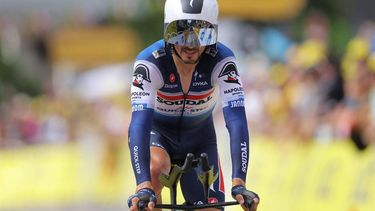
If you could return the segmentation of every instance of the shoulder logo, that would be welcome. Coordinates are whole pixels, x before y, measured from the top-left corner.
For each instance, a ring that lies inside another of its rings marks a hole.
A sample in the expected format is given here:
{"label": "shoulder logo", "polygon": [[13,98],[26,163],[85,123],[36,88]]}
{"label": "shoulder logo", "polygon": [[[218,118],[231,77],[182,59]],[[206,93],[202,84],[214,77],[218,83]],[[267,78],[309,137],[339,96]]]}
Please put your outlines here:
{"label": "shoulder logo", "polygon": [[220,78],[223,77],[227,77],[224,81],[228,83],[236,83],[240,85],[238,77],[239,77],[239,75],[237,69],[237,68],[234,62],[227,62],[224,66],[218,77]]}
{"label": "shoulder logo", "polygon": [[153,55],[155,59],[159,59],[158,58],[166,55],[166,53],[164,49],[158,49],[160,50],[156,50],[152,52],[152,56]]}
{"label": "shoulder logo", "polygon": [[138,64],[140,65],[137,65],[133,74],[133,86],[135,86],[143,90],[144,90],[143,85],[144,85],[144,81],[151,83],[149,71],[148,67],[142,64]]}
{"label": "shoulder logo", "polygon": [[210,47],[206,47],[205,53],[213,57],[215,57],[216,56],[218,52],[217,47],[209,46]]}

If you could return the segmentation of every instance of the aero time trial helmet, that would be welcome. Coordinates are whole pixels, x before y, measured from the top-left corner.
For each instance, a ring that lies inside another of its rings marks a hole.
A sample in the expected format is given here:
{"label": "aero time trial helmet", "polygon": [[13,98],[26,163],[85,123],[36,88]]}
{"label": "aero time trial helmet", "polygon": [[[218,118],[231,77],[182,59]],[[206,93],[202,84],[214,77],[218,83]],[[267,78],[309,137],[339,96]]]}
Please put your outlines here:
{"label": "aero time trial helmet", "polygon": [[196,47],[213,45],[217,43],[218,27],[217,28],[218,16],[218,5],[217,0],[166,0],[164,13],[165,11],[164,22],[164,39],[166,43],[170,44]]}

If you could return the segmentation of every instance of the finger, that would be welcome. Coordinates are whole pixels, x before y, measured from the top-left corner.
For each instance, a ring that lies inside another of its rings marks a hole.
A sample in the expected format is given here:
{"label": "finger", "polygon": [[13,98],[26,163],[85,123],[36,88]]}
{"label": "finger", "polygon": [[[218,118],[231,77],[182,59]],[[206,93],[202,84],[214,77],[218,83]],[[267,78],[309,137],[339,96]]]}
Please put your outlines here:
{"label": "finger", "polygon": [[137,205],[139,201],[139,198],[136,197],[132,199],[132,205],[130,209],[131,211],[135,211],[138,210],[138,206]]}
{"label": "finger", "polygon": [[136,211],[137,209],[138,208],[134,205],[133,204],[130,208],[130,211]]}
{"label": "finger", "polygon": [[251,210],[249,211],[257,211],[257,204],[253,203],[251,207]]}
{"label": "finger", "polygon": [[236,199],[240,204],[243,209],[243,210],[248,211],[250,210],[248,209],[250,208],[246,207],[244,198],[243,197],[241,194],[237,194],[239,195],[236,195],[235,199],[236,197]]}
{"label": "finger", "polygon": [[155,206],[155,203],[153,202],[149,202],[148,205],[149,210],[153,210]]}
{"label": "finger", "polygon": [[250,211],[250,209],[244,205],[241,205],[242,209],[246,211]]}
{"label": "finger", "polygon": [[258,198],[254,198],[253,201],[252,207],[251,211],[256,211],[257,209],[257,207],[259,203],[259,199]]}
{"label": "finger", "polygon": [[259,205],[254,203],[252,207],[253,207],[252,210],[253,211],[257,211],[257,206]]}
{"label": "finger", "polygon": [[240,194],[239,194],[235,196],[235,198],[242,206],[245,202],[245,201],[242,195]]}

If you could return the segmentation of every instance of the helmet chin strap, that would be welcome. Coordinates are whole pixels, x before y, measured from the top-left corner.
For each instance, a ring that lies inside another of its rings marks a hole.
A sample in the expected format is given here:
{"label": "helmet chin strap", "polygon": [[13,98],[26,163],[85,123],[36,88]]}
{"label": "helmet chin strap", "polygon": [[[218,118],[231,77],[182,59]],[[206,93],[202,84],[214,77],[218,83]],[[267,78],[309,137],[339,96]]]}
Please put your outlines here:
{"label": "helmet chin strap", "polygon": [[[175,50],[174,45],[171,45],[172,54],[174,54],[185,64],[192,64],[192,63],[188,63],[183,60],[179,53]],[[203,54],[202,52],[201,54],[196,61],[196,62],[193,63],[195,65],[199,62]]]}

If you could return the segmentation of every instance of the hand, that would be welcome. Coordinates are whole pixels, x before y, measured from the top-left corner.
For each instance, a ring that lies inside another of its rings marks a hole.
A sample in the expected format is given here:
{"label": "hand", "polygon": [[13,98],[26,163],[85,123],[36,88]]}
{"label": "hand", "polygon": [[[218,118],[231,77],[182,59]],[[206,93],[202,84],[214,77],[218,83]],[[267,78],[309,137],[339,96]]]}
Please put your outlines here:
{"label": "hand", "polygon": [[138,210],[142,211],[148,208],[148,210],[153,210],[157,200],[156,196],[153,190],[149,188],[142,188],[135,194],[131,195],[128,200],[128,205],[131,211],[135,211]]}
{"label": "hand", "polygon": [[231,193],[233,198],[237,200],[241,205],[244,210],[249,211],[256,211],[260,200],[259,196],[255,193],[246,189],[243,185],[235,185],[237,186],[233,186],[232,189]]}

